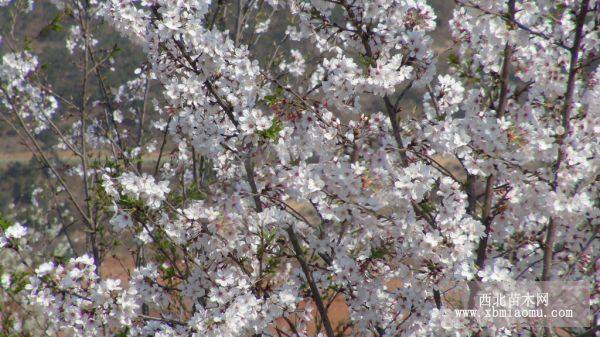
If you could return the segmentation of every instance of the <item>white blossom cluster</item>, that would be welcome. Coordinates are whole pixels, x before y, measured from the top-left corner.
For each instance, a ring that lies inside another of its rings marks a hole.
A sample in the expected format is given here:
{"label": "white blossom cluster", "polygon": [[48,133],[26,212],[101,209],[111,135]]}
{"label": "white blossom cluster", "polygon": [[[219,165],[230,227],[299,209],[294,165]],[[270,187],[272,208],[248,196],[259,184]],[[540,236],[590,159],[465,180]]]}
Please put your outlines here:
{"label": "white blossom cluster", "polygon": [[48,119],[52,118],[58,106],[57,100],[52,96],[46,95],[39,87],[32,85],[27,81],[27,77],[38,67],[38,59],[27,51],[19,53],[8,53],[2,57],[0,68],[0,82],[2,85],[2,90],[0,98],[0,104],[6,109],[15,111],[24,123],[32,124],[35,133],[39,133],[49,127],[48,123]]}
{"label": "white blossom cluster", "polygon": [[[169,160],[157,164],[154,172],[131,162],[156,149],[157,139],[134,142],[134,133],[99,133],[106,124],[73,125],[72,142],[81,137],[98,146],[115,148],[128,141],[136,143],[121,152],[123,163],[88,170],[84,160],[77,175],[94,174],[108,225],[102,228],[116,238],[133,236],[132,244],[143,249],[124,281],[102,275],[99,259],[91,254],[36,265],[29,276],[24,305],[46,316],[47,331],[77,336],[401,336],[451,336],[511,334],[443,314],[453,303],[447,292],[470,281],[507,282],[514,280],[584,280],[598,287],[599,172],[600,94],[598,1],[487,1],[459,0],[449,23],[452,37],[450,52],[435,50],[431,36],[438,28],[436,11],[425,0],[303,0],[239,1],[237,7],[210,0],[110,0],[96,4],[96,13],[143,50],[148,61],[133,74],[137,77],[118,88],[112,103],[143,101],[150,79],[157,82],[164,100],[152,102],[160,116],[151,123],[174,143]],[[29,77],[38,66],[33,56],[25,52],[4,55],[0,70],[4,96],[0,103],[41,131],[58,108],[55,98],[41,91]],[[1,232],[0,249],[17,251],[27,245],[25,224],[16,223]],[[73,26],[66,45],[70,51],[91,49],[97,43]],[[106,110],[107,119],[120,126],[137,113],[134,105]],[[403,98],[411,90],[422,113],[408,116]],[[290,50],[266,49],[259,41],[282,37]],[[343,321],[334,321],[327,306],[340,302],[347,312]],[[202,157],[206,175],[199,176],[196,157]],[[284,29],[274,26],[275,17],[288,18]],[[448,71],[436,70],[446,59],[450,59]],[[86,218],[95,234],[100,225]]]}
{"label": "white blossom cluster", "polygon": [[145,174],[140,177],[132,173],[126,173],[118,178],[118,180],[123,189],[123,193],[127,196],[144,201],[149,207],[155,209],[160,207],[161,203],[165,199],[165,195],[169,192],[168,183],[169,182],[163,181],[156,183],[154,177],[149,175]]}

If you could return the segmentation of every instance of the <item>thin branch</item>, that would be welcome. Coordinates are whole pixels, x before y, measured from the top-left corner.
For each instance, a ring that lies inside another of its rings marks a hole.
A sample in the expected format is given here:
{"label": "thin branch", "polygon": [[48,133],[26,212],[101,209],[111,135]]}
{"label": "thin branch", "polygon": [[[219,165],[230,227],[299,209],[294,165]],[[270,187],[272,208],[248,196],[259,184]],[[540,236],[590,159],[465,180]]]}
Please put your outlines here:
{"label": "thin branch", "polygon": [[163,137],[160,148],[158,157],[155,166],[153,176],[156,177],[158,173],[165,146],[167,142],[167,140],[169,125],[172,119],[172,114],[171,116],[170,114],[163,132]]}
{"label": "thin branch", "polygon": [[[563,145],[565,138],[570,134],[571,126],[570,120],[576,79],[582,39],[586,16],[589,10],[589,0],[583,0],[580,6],[580,10],[576,19],[575,37],[573,46],[570,50],[571,55],[567,85],[562,112],[562,125],[564,129],[564,133],[558,136],[558,153],[556,163],[553,169],[554,174],[553,191],[557,191],[558,185],[558,173],[565,155],[565,151]],[[544,256],[542,276],[542,281],[548,281],[551,277],[551,271],[553,259],[553,248],[556,235],[558,221],[552,216],[547,227],[546,237],[544,247]]]}
{"label": "thin branch", "polygon": [[32,142],[44,165],[50,169],[68,195],[69,198],[75,207],[78,212],[89,226],[91,226],[92,222],[88,217],[76,200],[77,200],[62,177],[50,162],[43,151],[41,147],[35,138],[30,132],[27,128],[25,123],[22,118],[17,111],[11,98],[8,94],[3,87],[0,87],[0,91],[2,91],[5,97],[10,104],[10,106],[18,120],[21,127],[27,136],[28,139]]}
{"label": "thin branch", "polygon": [[296,258],[298,261],[304,274],[310,289],[313,300],[314,300],[320,315],[328,337],[335,337],[335,335],[319,290],[314,280],[310,269],[305,259],[297,236],[292,226],[289,226],[286,230],[292,244]]}
{"label": "thin branch", "polygon": [[534,31],[532,28],[527,26],[513,18],[509,18],[505,13],[499,13],[485,9],[478,5],[470,2],[466,2],[458,0],[454,0],[457,4],[462,6],[471,8],[476,9],[486,14],[492,15],[497,17],[505,21],[510,24],[514,25],[523,30],[531,34],[539,37],[549,41],[554,44],[564,49],[571,49],[566,45],[561,41],[556,41],[551,37],[543,33],[538,31]]}

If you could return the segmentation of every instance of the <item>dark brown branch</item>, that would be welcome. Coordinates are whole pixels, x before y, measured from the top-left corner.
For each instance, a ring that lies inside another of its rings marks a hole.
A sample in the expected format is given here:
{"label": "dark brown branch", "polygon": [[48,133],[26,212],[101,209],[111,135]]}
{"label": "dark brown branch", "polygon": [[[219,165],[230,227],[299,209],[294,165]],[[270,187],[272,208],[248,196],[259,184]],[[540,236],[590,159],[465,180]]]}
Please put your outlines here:
{"label": "dark brown branch", "polygon": [[291,226],[286,229],[287,232],[293,247],[295,255],[307,280],[308,285],[309,285],[313,300],[314,300],[320,315],[328,337],[335,337],[335,335],[324,304],[319,291],[318,287],[313,279],[311,271],[305,259],[297,236],[292,227]]}
{"label": "dark brown branch", "polygon": [[[586,17],[589,10],[589,0],[583,0],[578,14],[576,20],[575,36],[573,45],[570,50],[571,55],[567,85],[562,112],[562,125],[565,131],[557,138],[558,146],[558,153],[556,163],[553,168],[554,176],[554,180],[552,185],[553,191],[556,191],[558,186],[558,173],[565,155],[563,147],[564,140],[570,133],[571,126],[570,122],[571,114],[571,107],[573,99],[579,59],[584,26]],[[554,252],[553,247],[556,235],[557,227],[557,221],[552,217],[547,227],[545,244],[544,245],[544,256],[542,276],[543,281],[550,280]]]}
{"label": "dark brown branch", "polygon": [[153,176],[156,177],[158,173],[160,166],[161,160],[164,152],[164,148],[167,142],[167,140],[169,125],[172,119],[172,115],[169,115],[165,128],[163,132],[163,137],[157,160],[155,166]]}
{"label": "dark brown branch", "polygon": [[[500,94],[497,111],[497,117],[500,118],[504,117],[508,100],[508,85],[510,80],[509,75],[510,64],[513,52],[513,50],[510,44],[509,38],[508,36],[504,51],[504,55],[501,73],[500,84]],[[509,21],[513,21],[515,13],[515,0],[508,0],[508,17]]]}

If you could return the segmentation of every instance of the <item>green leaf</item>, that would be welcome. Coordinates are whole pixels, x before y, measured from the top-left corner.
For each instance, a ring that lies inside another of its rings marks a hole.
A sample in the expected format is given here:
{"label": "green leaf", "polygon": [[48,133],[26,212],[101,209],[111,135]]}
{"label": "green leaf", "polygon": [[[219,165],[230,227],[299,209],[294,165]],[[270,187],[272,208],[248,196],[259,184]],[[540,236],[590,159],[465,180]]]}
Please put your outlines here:
{"label": "green leaf", "polygon": [[369,256],[373,259],[378,259],[382,258],[386,255],[388,251],[387,248],[383,247],[372,247],[371,250],[371,256]]}
{"label": "green leaf", "polygon": [[265,102],[270,106],[272,106],[278,103],[285,97],[284,94],[284,90],[283,88],[278,86],[279,87],[276,87],[272,95],[268,95],[264,97]]}
{"label": "green leaf", "polygon": [[190,187],[187,192],[187,196],[189,199],[196,200],[205,200],[206,198],[206,194],[202,191],[200,189],[196,184],[197,183],[193,183]]}
{"label": "green leaf", "polygon": [[42,28],[39,34],[40,37],[44,37],[48,35],[51,31],[58,32],[64,30],[64,26],[60,25],[63,19],[64,14],[65,13],[61,12],[57,14],[56,14],[49,24]]}
{"label": "green leaf", "polygon": [[448,62],[452,65],[458,65],[460,64],[460,60],[458,55],[453,53],[450,53],[448,56]]}
{"label": "green leaf", "polygon": [[365,55],[361,54],[359,54],[359,61],[363,66],[368,68],[375,65],[375,60],[373,57],[369,57]]}
{"label": "green leaf", "polygon": [[279,138],[279,134],[283,129],[284,127],[282,122],[277,118],[275,118],[272,122],[272,124],[268,129],[261,132],[260,133],[260,134],[263,138],[273,140],[273,141],[278,139]]}
{"label": "green leaf", "polygon": [[58,32],[63,30],[64,28],[61,24],[57,23],[52,25],[51,24],[50,29],[53,31]]}
{"label": "green leaf", "polygon": [[17,294],[24,290],[25,288],[29,283],[29,278],[27,273],[23,272],[17,272],[13,274],[12,275],[11,289],[10,287],[9,291],[13,294]]}
{"label": "green leaf", "polygon": [[430,213],[437,210],[435,209],[437,209],[435,204],[427,201],[428,202],[424,202],[420,203],[420,205],[425,212]]}
{"label": "green leaf", "polygon": [[163,269],[164,273],[163,278],[168,279],[170,279],[174,277],[175,275],[175,269],[172,267],[168,267]]}
{"label": "green leaf", "polygon": [[5,230],[12,225],[12,222],[11,222],[7,219],[1,214],[0,215],[0,229],[1,227],[4,231]]}
{"label": "green leaf", "polygon": [[110,53],[110,57],[113,57],[119,53],[123,52],[123,49],[121,48],[115,43]]}
{"label": "green leaf", "polygon": [[122,196],[119,200],[119,204],[124,208],[133,209],[137,209],[142,210],[143,208],[143,202],[140,200],[134,199],[127,196]]}

